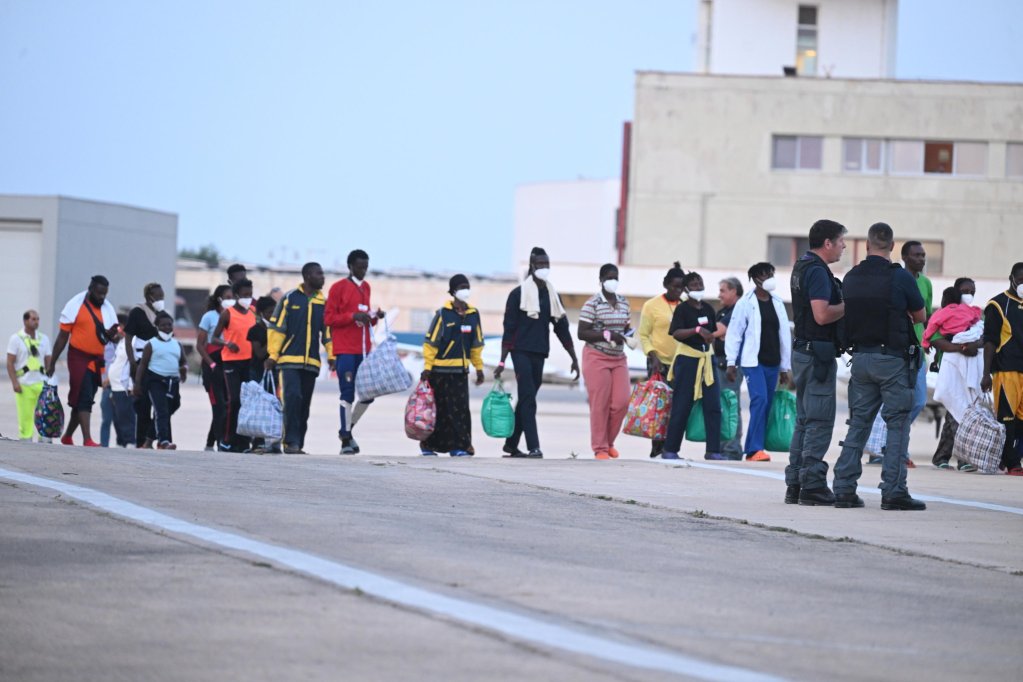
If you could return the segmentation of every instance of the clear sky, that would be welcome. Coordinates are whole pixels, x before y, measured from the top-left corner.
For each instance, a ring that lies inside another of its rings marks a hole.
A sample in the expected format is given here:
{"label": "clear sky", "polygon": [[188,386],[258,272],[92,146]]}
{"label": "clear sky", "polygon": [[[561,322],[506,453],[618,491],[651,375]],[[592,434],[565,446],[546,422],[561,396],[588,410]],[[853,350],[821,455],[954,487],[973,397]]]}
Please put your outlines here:
{"label": "clear sky", "polygon": [[[326,266],[341,265],[352,247],[369,251],[373,267],[414,267],[482,273],[509,269],[514,187],[543,180],[617,177],[620,171],[622,122],[631,118],[635,70],[691,70],[696,0],[443,0],[141,1],[0,0],[0,193],[59,194],[135,205],[178,213],[180,246],[216,245],[225,254],[260,263],[320,261]],[[901,0],[899,23],[898,77],[1022,82],[1023,78],[1023,0]]]}

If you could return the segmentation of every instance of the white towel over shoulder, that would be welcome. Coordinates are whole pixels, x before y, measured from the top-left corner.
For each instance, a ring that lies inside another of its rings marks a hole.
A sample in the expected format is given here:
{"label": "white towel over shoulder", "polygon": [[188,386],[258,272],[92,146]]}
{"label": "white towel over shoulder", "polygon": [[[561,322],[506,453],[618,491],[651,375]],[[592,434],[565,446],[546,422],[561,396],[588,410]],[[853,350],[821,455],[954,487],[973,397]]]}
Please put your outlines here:
{"label": "white towel over shoulder", "polygon": [[[535,319],[539,318],[540,307],[538,286],[532,277],[528,277],[521,284],[520,309],[527,313],[528,317]],[[558,320],[566,315],[559,296],[552,283],[548,281],[546,286],[550,296],[551,314],[552,319]]]}
{"label": "white towel over shoulder", "polygon": [[[59,324],[73,324],[75,321],[88,293],[87,291],[82,291],[71,298],[67,303],[60,314]],[[102,320],[105,329],[110,329],[118,324],[116,309],[107,299],[101,308]]]}

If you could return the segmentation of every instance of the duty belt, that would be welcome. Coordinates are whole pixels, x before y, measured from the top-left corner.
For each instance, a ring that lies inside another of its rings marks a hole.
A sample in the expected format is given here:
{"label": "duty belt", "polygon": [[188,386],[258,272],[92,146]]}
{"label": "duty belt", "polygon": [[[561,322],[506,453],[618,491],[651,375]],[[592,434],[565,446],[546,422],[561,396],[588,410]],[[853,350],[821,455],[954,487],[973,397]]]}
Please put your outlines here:
{"label": "duty belt", "polygon": [[880,345],[878,346],[855,346],[852,350],[852,354],[865,353],[875,353],[898,357],[904,359],[908,359],[907,351],[904,349],[896,350],[884,345]]}

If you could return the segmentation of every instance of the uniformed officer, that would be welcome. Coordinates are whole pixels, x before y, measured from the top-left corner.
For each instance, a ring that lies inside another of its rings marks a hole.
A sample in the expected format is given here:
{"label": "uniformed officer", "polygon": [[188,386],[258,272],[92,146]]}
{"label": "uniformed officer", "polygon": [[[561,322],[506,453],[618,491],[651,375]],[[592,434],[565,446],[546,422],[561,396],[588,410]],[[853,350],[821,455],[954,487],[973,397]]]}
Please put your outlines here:
{"label": "uniformed officer", "polygon": [[846,311],[840,285],[828,265],[839,261],[845,248],[844,236],[847,231],[843,225],[831,220],[822,219],[814,223],[809,232],[810,249],[794,266],[791,278],[791,286],[795,336],[792,355],[792,368],[797,400],[797,418],[790,449],[789,463],[785,470],[786,484],[785,503],[812,506],[834,504],[834,496],[827,486],[828,465],[824,460],[832,439],[836,409],[836,359],[841,352],[838,336],[838,326]]}
{"label": "uniformed officer", "polygon": [[923,510],[927,506],[909,495],[906,482],[907,470],[904,455],[908,439],[909,421],[921,353],[912,324],[925,320],[925,305],[913,276],[890,260],[895,237],[891,226],[876,222],[868,231],[867,258],[849,271],[844,280],[843,288],[846,305],[846,328],[852,355],[852,370],[848,393],[850,424],[840,457],[836,463],[834,480],[835,506],[842,508],[864,507],[864,503],[856,493],[857,482],[862,472],[861,460],[864,446],[879,408],[887,427],[887,436],[882,467],[882,510]]}

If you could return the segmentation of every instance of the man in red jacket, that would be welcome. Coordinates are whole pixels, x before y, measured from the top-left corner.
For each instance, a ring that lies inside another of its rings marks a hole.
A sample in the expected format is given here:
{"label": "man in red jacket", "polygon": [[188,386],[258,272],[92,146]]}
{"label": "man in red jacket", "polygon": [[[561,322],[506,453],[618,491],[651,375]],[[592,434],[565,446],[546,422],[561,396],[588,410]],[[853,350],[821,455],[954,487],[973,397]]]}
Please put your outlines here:
{"label": "man in red jacket", "polygon": [[350,276],[337,282],[330,288],[325,308],[325,323],[331,330],[340,394],[340,424],[339,435],[342,444],[340,455],[358,454],[360,448],[352,435],[353,428],[372,400],[355,403],[355,378],[365,355],[372,346],[371,327],[386,314],[379,309],[371,312],[370,286],[365,277],[368,270],[369,258],[366,252],[356,249],[349,254],[347,260]]}

